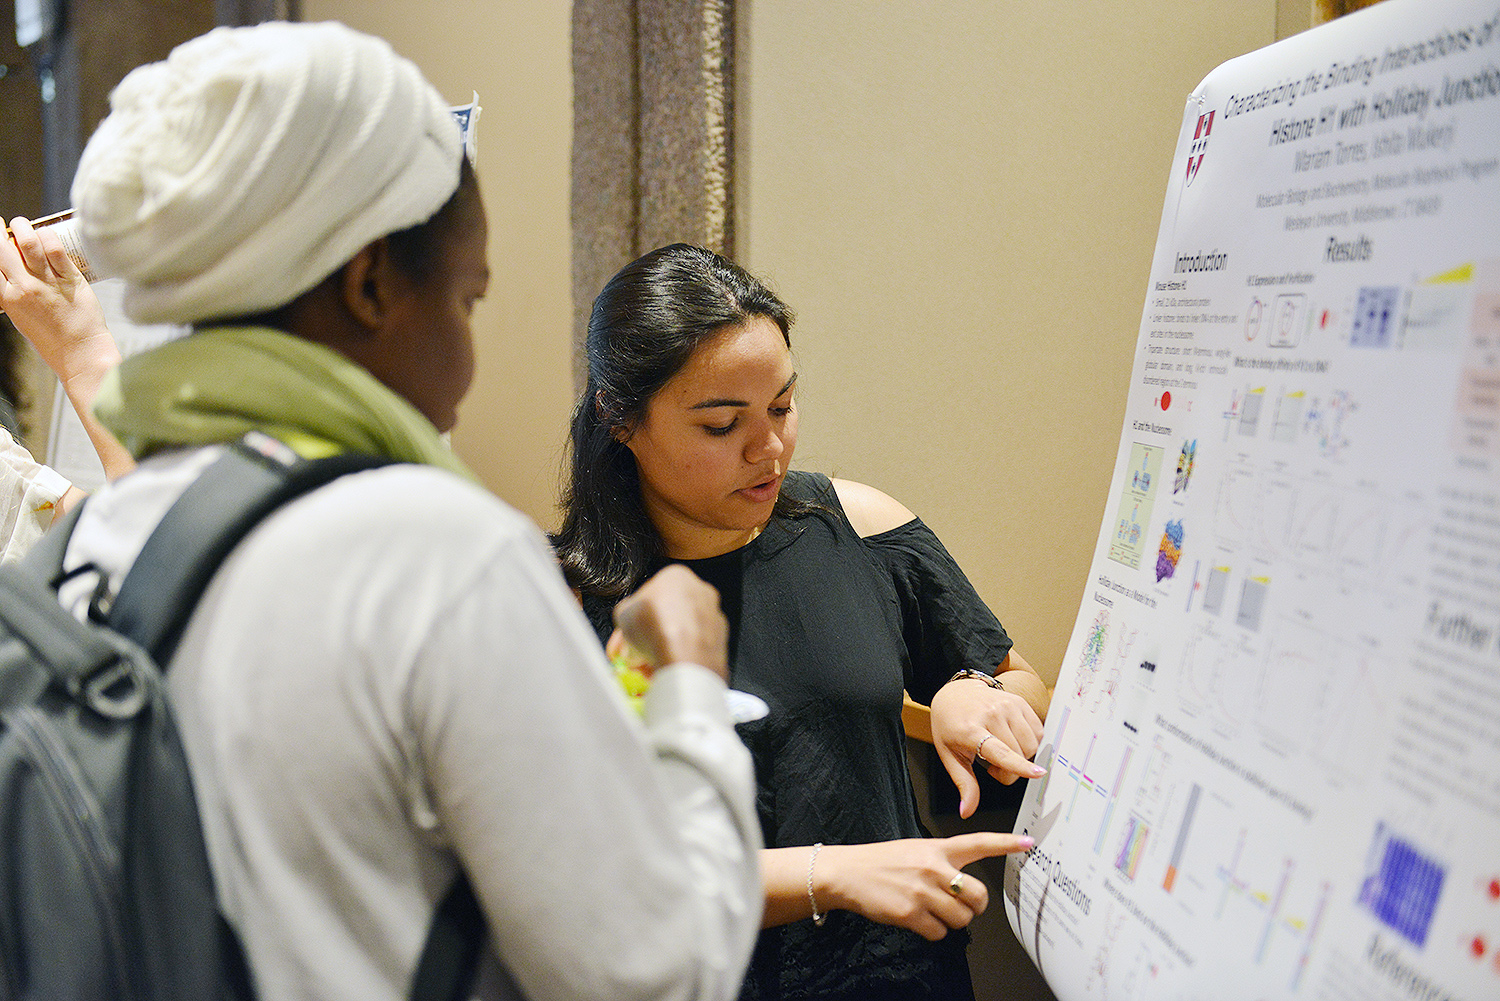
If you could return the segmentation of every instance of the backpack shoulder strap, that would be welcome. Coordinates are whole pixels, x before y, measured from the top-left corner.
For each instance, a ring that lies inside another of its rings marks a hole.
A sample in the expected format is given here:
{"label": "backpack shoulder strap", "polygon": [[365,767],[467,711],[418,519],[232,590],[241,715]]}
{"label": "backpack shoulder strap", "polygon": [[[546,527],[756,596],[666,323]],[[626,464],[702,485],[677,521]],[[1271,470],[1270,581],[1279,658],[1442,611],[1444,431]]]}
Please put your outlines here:
{"label": "backpack shoulder strap", "polygon": [[107,611],[110,625],[150,652],[165,670],[190,616],[213,575],[232,549],[262,520],[281,505],[344,474],[388,464],[391,459],[352,453],[305,461],[280,442],[260,432],[252,432],[233,445],[185,490],[150,536]]}
{"label": "backpack shoulder strap", "polygon": [[461,869],[452,886],[437,908],[428,936],[414,972],[409,996],[410,1001],[462,1001],[469,998],[477,968],[478,957],[487,931],[484,915],[467,875]]}
{"label": "backpack shoulder strap", "polygon": [[59,579],[67,540],[82,508],[81,503],[51,527],[23,558],[0,565],[0,626],[33,654],[30,670],[12,670],[18,663],[14,654],[7,658],[0,674],[0,705],[9,706],[32,703],[48,685],[57,683],[76,696],[102,672],[121,661],[121,648],[61,608],[54,589]]}
{"label": "backpack shoulder strap", "polygon": [[[38,574],[16,563],[0,564],[0,635],[19,640],[23,647],[0,652],[0,708],[32,703],[49,684],[58,684],[76,694],[103,671],[121,661],[120,648],[67,612],[58,602],[55,594]],[[30,666],[24,670],[16,669],[28,661]]]}

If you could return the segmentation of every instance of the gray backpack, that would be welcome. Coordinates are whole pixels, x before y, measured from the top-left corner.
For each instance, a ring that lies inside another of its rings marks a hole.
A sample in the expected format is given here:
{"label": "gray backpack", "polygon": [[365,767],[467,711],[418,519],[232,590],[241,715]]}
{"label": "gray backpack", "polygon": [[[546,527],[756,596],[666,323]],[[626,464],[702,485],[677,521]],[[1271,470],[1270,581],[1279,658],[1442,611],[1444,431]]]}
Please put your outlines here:
{"label": "gray backpack", "polygon": [[[23,562],[0,566],[0,1001],[252,1001],[253,990],[238,942],[218,910],[188,769],[168,705],[162,673],[207,582],[239,540],[276,507],[345,473],[389,461],[355,454],[303,462],[276,440],[255,432],[231,447],[181,496],[149,539],[116,596],[97,595],[87,623],[73,618],[56,601],[62,557],[77,511],[47,534]],[[466,997],[485,924],[467,880],[461,877],[436,914],[410,997],[433,1000]]]}

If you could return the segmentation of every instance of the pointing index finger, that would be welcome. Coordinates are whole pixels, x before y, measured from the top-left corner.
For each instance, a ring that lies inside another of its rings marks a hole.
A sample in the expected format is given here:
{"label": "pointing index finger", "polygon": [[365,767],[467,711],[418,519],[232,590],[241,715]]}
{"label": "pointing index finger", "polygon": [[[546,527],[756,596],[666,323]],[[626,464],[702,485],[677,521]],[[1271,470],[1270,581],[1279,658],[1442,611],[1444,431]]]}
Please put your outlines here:
{"label": "pointing index finger", "polygon": [[953,836],[946,839],[945,847],[950,861],[958,870],[978,860],[1030,850],[1035,844],[1034,838],[1028,835],[1016,835],[1007,833],[983,831]]}

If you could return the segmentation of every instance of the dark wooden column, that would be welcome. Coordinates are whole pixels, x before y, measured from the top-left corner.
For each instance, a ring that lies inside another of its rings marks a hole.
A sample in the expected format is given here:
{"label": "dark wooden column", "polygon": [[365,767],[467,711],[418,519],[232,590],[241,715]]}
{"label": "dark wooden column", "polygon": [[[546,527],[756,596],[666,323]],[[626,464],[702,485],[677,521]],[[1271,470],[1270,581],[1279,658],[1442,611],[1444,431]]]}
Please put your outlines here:
{"label": "dark wooden column", "polygon": [[245,25],[256,24],[269,20],[301,20],[301,0],[214,0],[216,20],[219,25]]}
{"label": "dark wooden column", "polygon": [[270,19],[296,19],[299,5],[296,0],[62,0],[52,33],[27,48],[41,101],[44,175],[42,205],[29,210],[39,214],[68,207],[67,194],[83,144],[108,111],[108,94],[131,68],[164,58],[175,45],[206,32],[218,24],[248,24]]}
{"label": "dark wooden column", "polygon": [[[13,215],[31,213],[42,201],[42,160],[40,152],[41,114],[40,96],[28,55],[16,42],[14,0],[0,0],[0,166],[0,214],[7,219]],[[11,402],[23,407],[35,394],[29,383],[27,366],[18,362],[25,357],[20,339],[7,320],[0,320],[0,398],[0,418],[10,427],[13,416],[9,411]]]}
{"label": "dark wooden column", "polygon": [[[50,31],[23,50],[15,43],[15,0],[0,0],[0,57],[5,68],[0,87],[0,214],[38,216],[69,207],[71,182],[84,144],[108,111],[108,93],[133,67],[164,58],[175,45],[204,33],[219,24],[249,24],[271,19],[299,19],[300,0],[41,0],[56,11]],[[50,405],[52,379],[35,355],[25,350],[0,357],[18,375],[26,407],[23,416],[29,443],[39,452],[45,445],[45,427]]]}
{"label": "dark wooden column", "polygon": [[575,0],[573,8],[574,130],[572,165],[572,270],[575,385],[581,389],[584,379],[582,346],[593,299],[608,277],[642,252],[673,242],[690,242],[726,254],[732,253],[733,0]]}
{"label": "dark wooden column", "polygon": [[42,123],[40,92],[29,56],[16,42],[14,0],[0,0],[0,97],[0,162],[5,166],[0,171],[0,214],[7,218],[16,214],[37,213],[42,201],[42,162],[40,138]]}

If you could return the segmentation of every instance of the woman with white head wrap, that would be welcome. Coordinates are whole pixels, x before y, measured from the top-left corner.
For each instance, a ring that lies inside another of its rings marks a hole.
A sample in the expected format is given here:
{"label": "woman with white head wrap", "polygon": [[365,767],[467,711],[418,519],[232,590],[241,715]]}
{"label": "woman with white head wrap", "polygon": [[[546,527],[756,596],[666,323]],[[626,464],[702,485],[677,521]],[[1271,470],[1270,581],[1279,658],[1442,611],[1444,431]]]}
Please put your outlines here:
{"label": "woman with white head wrap", "polygon": [[[364,253],[383,237],[411,229],[415,240],[433,235],[418,224],[460,214],[458,202],[483,215],[457,127],[441,98],[416,69],[383,41],[339,25],[271,22],[249,29],[218,29],[176,48],[166,60],[132,70],[111,95],[111,111],[85,148],[71,192],[86,253],[103,271],[125,279],[124,312],[139,323],[218,324],[211,337],[195,336],[128,363],[101,390],[95,411],[137,456],[169,444],[220,442],[263,422],[237,420],[262,405],[276,412],[275,426],[306,454],[344,449],[384,453],[400,442],[396,457],[415,458],[462,470],[445,446],[433,450],[424,424],[399,401],[360,391],[351,397],[378,411],[344,415],[338,429],[324,429],[322,442],[305,441],[309,428],[283,428],[286,404],[317,405],[299,419],[320,423],[332,420],[330,386],[363,386],[390,362],[370,357],[342,357],[362,335],[325,322],[293,339],[269,330],[288,326],[284,315],[266,326],[224,327],[226,320],[254,318],[297,302],[338,298],[326,281],[356,258],[362,266],[391,264]],[[471,374],[465,329],[448,396],[423,415],[446,431]],[[484,292],[483,233],[464,299],[464,312]],[[231,367],[237,374],[233,384],[213,377]],[[204,399],[208,386],[234,399]]]}
{"label": "woman with white head wrap", "polygon": [[334,24],[272,24],[215,31],[128,75],[83,156],[72,194],[87,254],[126,281],[125,310],[136,321],[193,324],[190,336],[126,360],[101,390],[96,412],[142,462],[87,502],[69,545],[66,567],[97,566],[63,589],[64,604],[82,613],[100,575],[116,588],[163,511],[228,442],[255,428],[309,456],[356,450],[406,461],[347,476],[275,512],[235,550],[198,605],[168,674],[223,911],[242,940],[260,997],[391,1000],[404,996],[434,908],[460,870],[468,874],[488,922],[493,953],[480,969],[480,996],[577,998],[734,997],[758,927],[760,891],[751,767],[724,705],[724,625],[715,594],[689,574],[666,574],[645,587],[628,631],[657,664],[644,723],[630,710],[536,526],[475,485],[442,440],[474,371],[469,314],[487,286],[485,215],[455,122],[432,87],[385,43]]}
{"label": "woman with white head wrap", "polygon": [[459,182],[461,139],[450,112],[413,64],[397,56],[385,42],[333,23],[300,25],[272,21],[253,30],[220,29],[178,47],[165,61],[137,68],[110,95],[110,114],[88,142],[71,192],[90,259],[104,272],[128,279],[125,310],[136,322],[194,323],[213,318],[246,316],[287,303],[339,267],[372,239],[425,222],[452,195]]}

